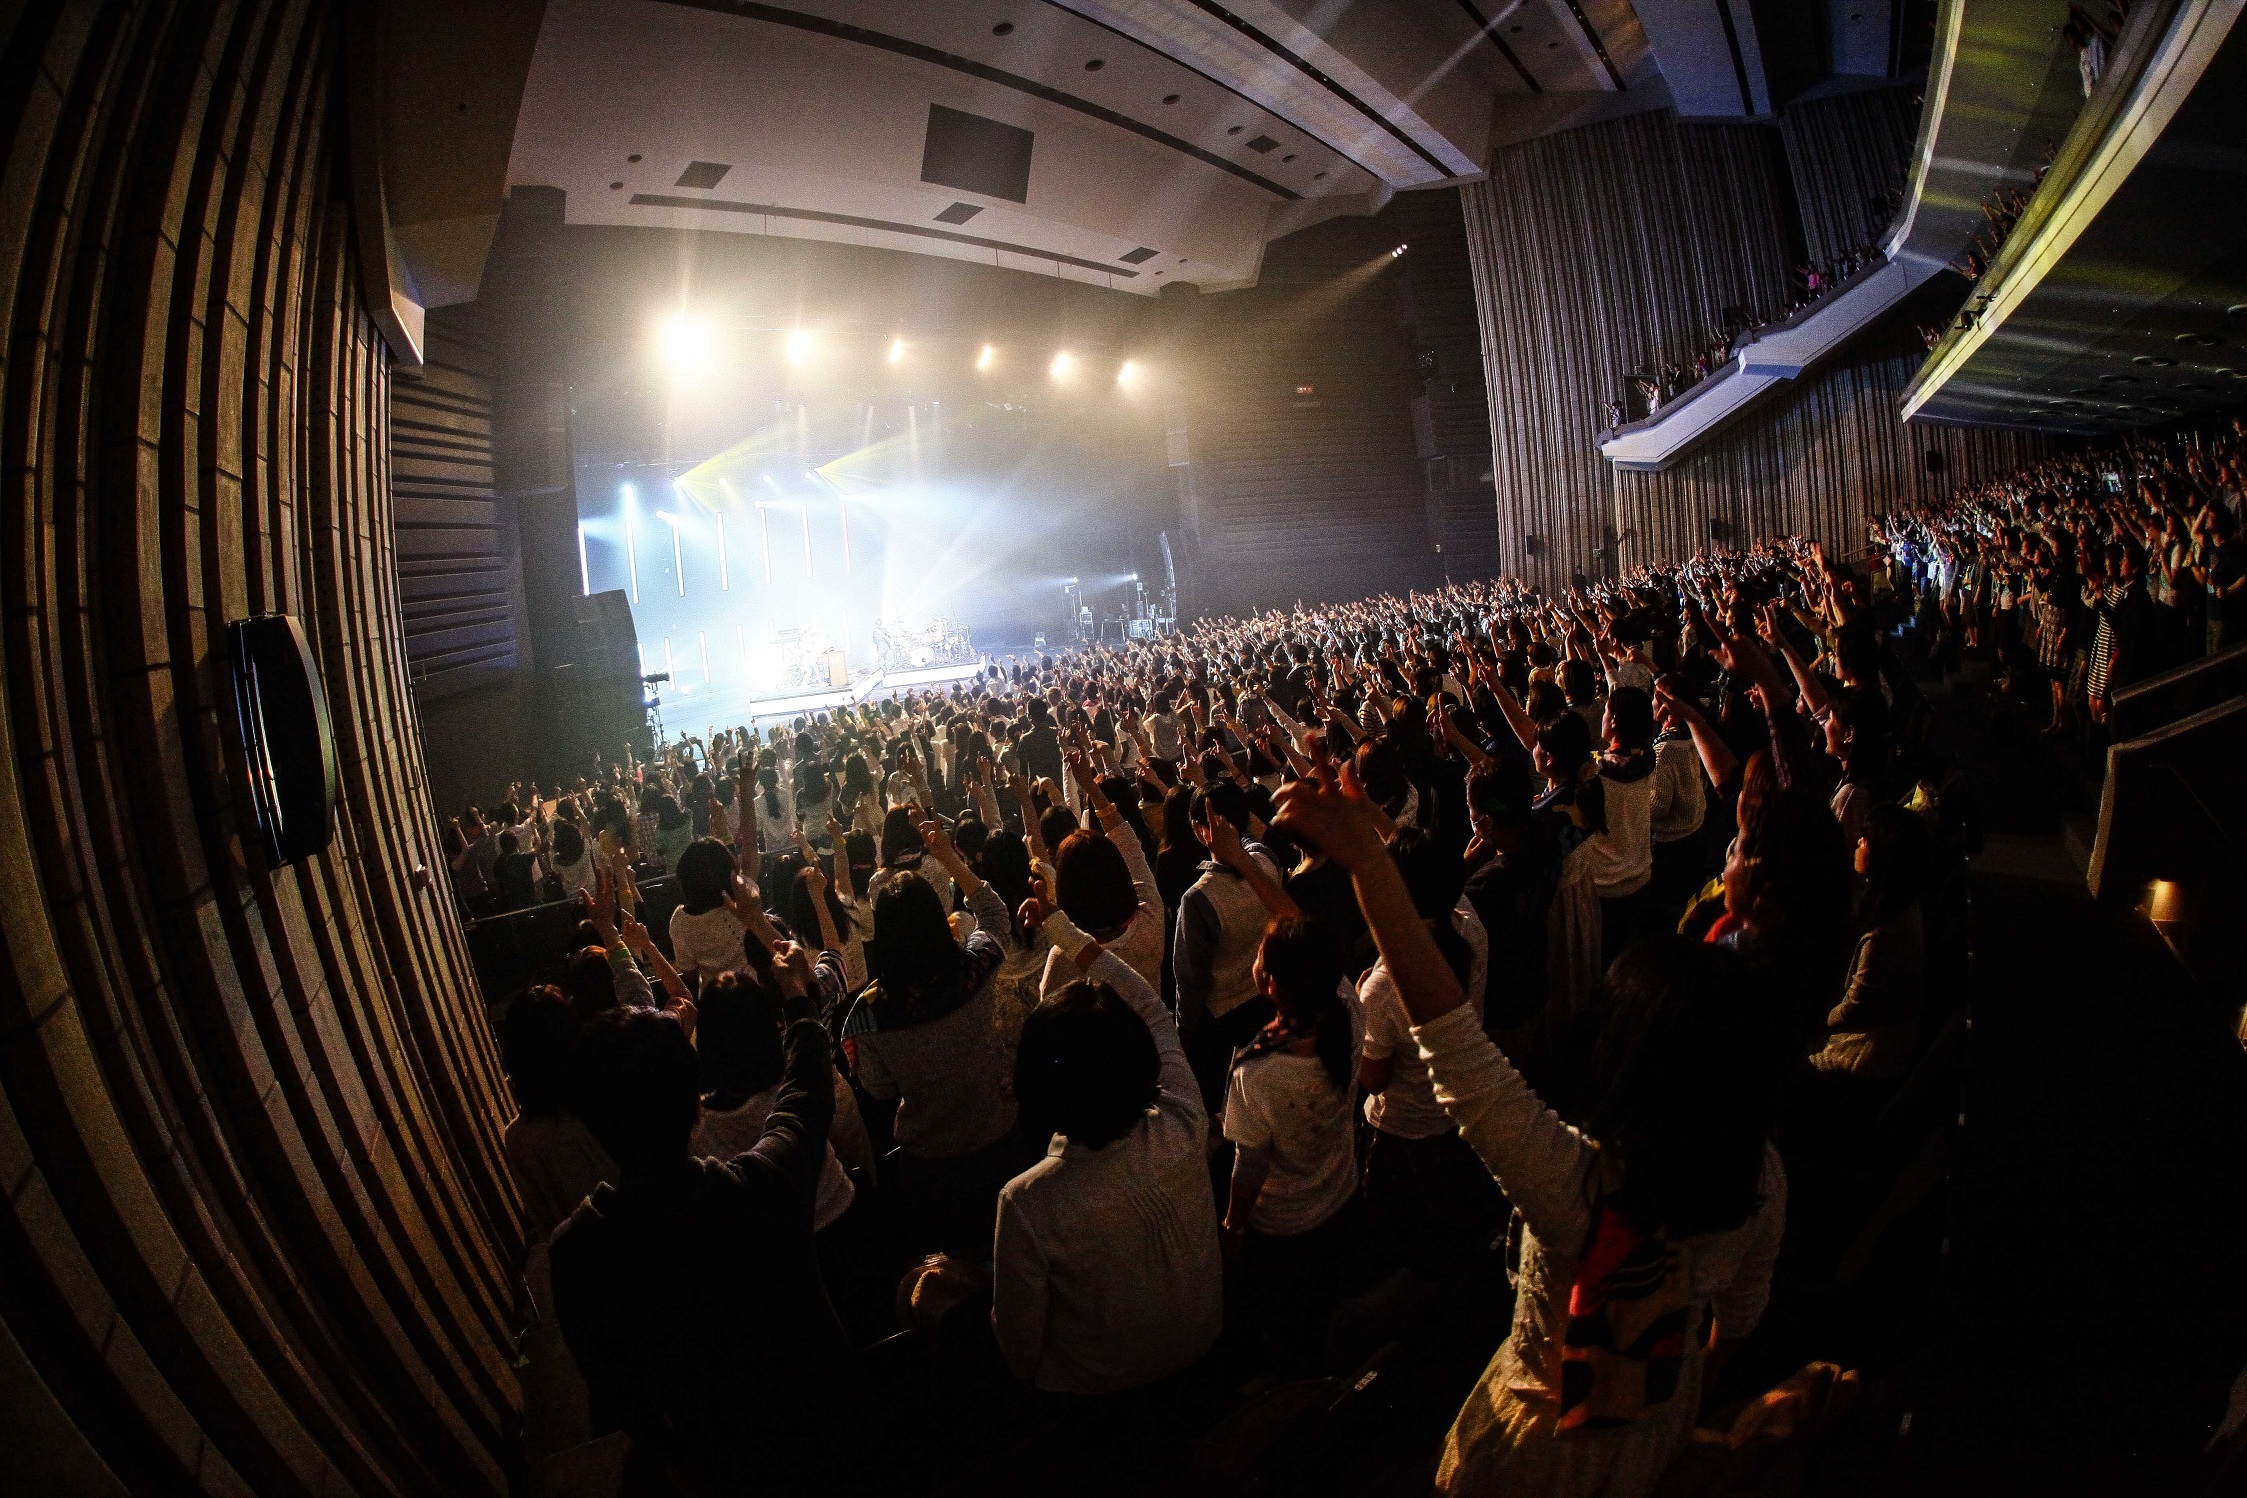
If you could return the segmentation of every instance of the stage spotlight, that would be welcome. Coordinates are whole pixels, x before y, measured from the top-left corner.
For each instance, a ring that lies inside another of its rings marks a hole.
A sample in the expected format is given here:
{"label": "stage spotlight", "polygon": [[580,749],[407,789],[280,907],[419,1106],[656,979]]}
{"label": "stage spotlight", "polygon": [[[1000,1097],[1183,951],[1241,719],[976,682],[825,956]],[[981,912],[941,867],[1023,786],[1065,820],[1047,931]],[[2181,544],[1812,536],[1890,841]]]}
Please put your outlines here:
{"label": "stage spotlight", "polygon": [[1390,251],[1392,259],[1401,258],[1406,252],[1409,244],[1401,243]]}
{"label": "stage spotlight", "polygon": [[1074,362],[1072,357],[1066,350],[1056,353],[1049,367],[1050,377],[1057,381],[1066,379],[1072,371]]}
{"label": "stage spotlight", "polygon": [[905,344],[901,338],[893,338],[888,350],[887,361],[890,365],[895,366],[901,364],[905,355]]}
{"label": "stage spotlight", "polygon": [[981,350],[975,362],[975,368],[980,372],[987,372],[992,368],[995,362],[996,354],[995,348],[986,344]]}
{"label": "stage spotlight", "polygon": [[1133,388],[1142,376],[1142,371],[1135,361],[1127,359],[1119,367],[1116,379],[1117,386],[1127,389]]}
{"label": "stage spotlight", "polygon": [[813,338],[809,332],[800,328],[789,331],[785,343],[785,355],[790,363],[802,363],[813,352]]}
{"label": "stage spotlight", "polygon": [[699,318],[679,314],[665,319],[658,328],[658,345],[670,373],[675,378],[688,378],[703,372],[711,362],[715,351],[715,340],[709,325]]}

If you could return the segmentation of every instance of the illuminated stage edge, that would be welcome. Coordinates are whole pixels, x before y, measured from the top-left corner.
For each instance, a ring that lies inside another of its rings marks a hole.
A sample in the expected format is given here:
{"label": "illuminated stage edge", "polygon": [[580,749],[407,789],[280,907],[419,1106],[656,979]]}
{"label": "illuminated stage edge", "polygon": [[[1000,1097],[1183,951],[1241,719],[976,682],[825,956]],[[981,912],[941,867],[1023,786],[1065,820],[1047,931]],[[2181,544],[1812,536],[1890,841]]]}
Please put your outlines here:
{"label": "illuminated stage edge", "polygon": [[[876,670],[844,687],[817,692],[744,699],[741,703],[752,725],[856,705],[884,691],[897,692],[978,678],[991,664],[987,654],[972,662],[902,671]],[[731,714],[715,711],[716,704],[705,701],[690,707],[682,706],[682,714],[712,712],[715,720],[738,719]]]}

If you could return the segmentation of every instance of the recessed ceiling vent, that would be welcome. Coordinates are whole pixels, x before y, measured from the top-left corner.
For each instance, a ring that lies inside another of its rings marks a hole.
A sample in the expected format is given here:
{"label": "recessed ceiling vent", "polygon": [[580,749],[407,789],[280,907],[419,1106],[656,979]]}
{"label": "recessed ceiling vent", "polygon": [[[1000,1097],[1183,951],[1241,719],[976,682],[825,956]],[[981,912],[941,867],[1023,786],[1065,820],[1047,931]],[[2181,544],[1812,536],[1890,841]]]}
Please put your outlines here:
{"label": "recessed ceiling vent", "polygon": [[689,164],[677,179],[676,185],[680,187],[705,190],[715,188],[730,170],[730,164],[698,161]]}
{"label": "recessed ceiling vent", "polygon": [[965,202],[955,202],[934,216],[936,221],[955,225],[964,224],[983,211],[982,205]]}
{"label": "recessed ceiling vent", "polygon": [[1122,263],[1137,265],[1155,257],[1159,252],[1153,248],[1145,247],[1138,247],[1118,257]]}

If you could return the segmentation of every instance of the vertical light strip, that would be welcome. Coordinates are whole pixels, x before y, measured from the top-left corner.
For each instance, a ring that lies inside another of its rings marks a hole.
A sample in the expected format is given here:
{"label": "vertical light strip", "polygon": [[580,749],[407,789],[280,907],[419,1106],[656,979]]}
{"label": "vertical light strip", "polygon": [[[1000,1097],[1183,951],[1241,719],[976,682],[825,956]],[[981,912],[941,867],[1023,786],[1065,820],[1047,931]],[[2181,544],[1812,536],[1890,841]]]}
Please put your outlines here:
{"label": "vertical light strip", "polygon": [[846,575],[851,571],[851,557],[847,515],[847,499],[839,490],[837,494],[838,514],[841,526],[842,552]]}
{"label": "vertical light strip", "polygon": [[581,570],[581,596],[590,597],[589,568],[585,525],[581,521],[576,528]]}
{"label": "vertical light strip", "polygon": [[684,597],[683,553],[681,545],[679,521],[665,513],[663,517],[668,522],[672,531],[674,544],[674,562],[678,596]]}
{"label": "vertical light strip", "polygon": [[716,516],[716,532],[721,588],[722,592],[730,589],[726,551],[724,514],[720,511]]}
{"label": "vertical light strip", "polygon": [[737,624],[736,629],[739,660],[742,671],[745,677],[749,667],[744,626]]}
{"label": "vertical light strip", "polygon": [[769,512],[761,501],[757,510],[759,523],[764,579],[769,589],[771,583],[771,569],[769,527]]}
{"label": "vertical light strip", "polygon": [[624,524],[632,602],[636,605],[640,602],[636,565],[635,523],[632,510],[628,507],[624,514]]}
{"label": "vertical light strip", "polygon": [[698,630],[698,647],[700,654],[703,679],[706,685],[710,682],[710,669],[706,635],[704,631]]}
{"label": "vertical light strip", "polygon": [[667,635],[664,640],[665,654],[665,674],[670,675],[675,675],[671,638]]}
{"label": "vertical light strip", "polygon": [[804,553],[807,580],[811,580],[814,574],[812,544],[810,525],[810,507],[808,499],[801,508],[803,527]]}

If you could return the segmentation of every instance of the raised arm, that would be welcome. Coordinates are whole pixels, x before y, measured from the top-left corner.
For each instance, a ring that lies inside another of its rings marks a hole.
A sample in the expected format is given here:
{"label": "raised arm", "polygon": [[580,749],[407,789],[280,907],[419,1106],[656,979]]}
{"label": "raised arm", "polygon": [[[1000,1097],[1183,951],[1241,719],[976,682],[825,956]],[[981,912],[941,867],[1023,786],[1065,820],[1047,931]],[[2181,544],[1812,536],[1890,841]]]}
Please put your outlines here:
{"label": "raised arm", "polygon": [[825,1148],[834,1113],[834,1080],[829,1038],[820,1021],[813,992],[810,955],[795,943],[784,943],[776,950],[773,973],[787,1023],[784,1040],[784,1069],[774,1104],[760,1138],[736,1163],[753,1164],[778,1176],[809,1212],[825,1159]]}
{"label": "raised arm", "polygon": [[1416,909],[1352,773],[1345,770],[1337,786],[1314,782],[1282,788],[1279,825],[1321,850],[1350,872],[1358,901],[1408,1014],[1442,1102],[1469,1143],[1542,1240],[1555,1243],[1580,1242],[1588,1219],[1581,1188],[1593,1147],[1545,1106],[1483,1031],[1479,1019]]}

